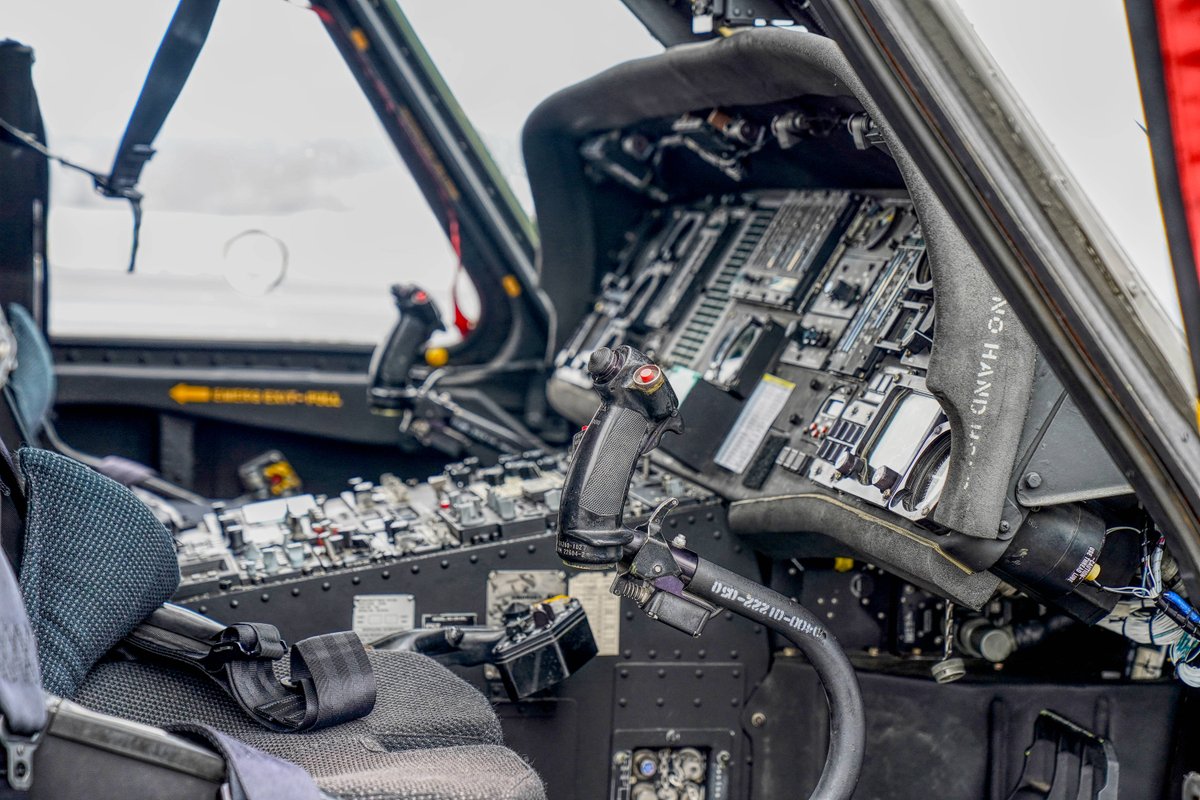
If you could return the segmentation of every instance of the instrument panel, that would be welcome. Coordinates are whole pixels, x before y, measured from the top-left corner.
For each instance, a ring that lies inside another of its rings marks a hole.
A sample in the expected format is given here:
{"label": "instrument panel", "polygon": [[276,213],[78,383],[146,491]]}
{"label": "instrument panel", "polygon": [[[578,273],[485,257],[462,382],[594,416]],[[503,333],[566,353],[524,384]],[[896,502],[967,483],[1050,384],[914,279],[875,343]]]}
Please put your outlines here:
{"label": "instrument panel", "polygon": [[583,389],[590,386],[585,362],[595,348],[630,342],[663,365],[678,396],[688,435],[665,438],[661,447],[673,458],[737,497],[768,484],[783,488],[811,484],[844,493],[917,524],[927,522],[944,486],[949,459],[950,425],[926,383],[935,317],[933,286],[922,229],[909,199],[901,193],[804,190],[755,192],[663,209],[627,236],[628,246],[615,258],[594,307],[557,358],[555,380]]}

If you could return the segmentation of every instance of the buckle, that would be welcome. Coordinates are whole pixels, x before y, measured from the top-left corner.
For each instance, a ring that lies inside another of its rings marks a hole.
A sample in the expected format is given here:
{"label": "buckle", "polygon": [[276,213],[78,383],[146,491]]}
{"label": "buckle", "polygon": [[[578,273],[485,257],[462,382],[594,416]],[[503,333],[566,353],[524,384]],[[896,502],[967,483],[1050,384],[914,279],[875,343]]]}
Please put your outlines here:
{"label": "buckle", "polygon": [[30,736],[20,736],[10,731],[6,719],[0,714],[0,741],[3,745],[6,754],[5,773],[8,784],[14,791],[27,791],[31,788],[33,771],[33,757],[42,736],[42,730]]}
{"label": "buckle", "polygon": [[[221,632],[219,640],[211,645],[209,652],[201,661],[208,671],[217,671],[233,661],[268,659],[277,660],[287,653],[288,645],[279,635],[278,629],[271,625],[242,623],[227,628]],[[252,634],[254,638],[248,643],[248,634]]]}

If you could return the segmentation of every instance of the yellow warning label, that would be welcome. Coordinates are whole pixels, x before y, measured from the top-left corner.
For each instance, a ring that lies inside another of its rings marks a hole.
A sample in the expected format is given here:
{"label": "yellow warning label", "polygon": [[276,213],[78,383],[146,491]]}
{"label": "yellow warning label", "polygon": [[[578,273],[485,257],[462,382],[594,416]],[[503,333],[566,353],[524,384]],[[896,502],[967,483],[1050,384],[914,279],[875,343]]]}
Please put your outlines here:
{"label": "yellow warning label", "polygon": [[280,460],[267,465],[262,471],[263,476],[266,480],[270,493],[274,496],[281,496],[291,491],[299,489],[302,484],[298,475],[290,463],[285,460]]}
{"label": "yellow warning label", "polygon": [[256,405],[277,406],[303,406],[323,408],[340,408],[344,404],[340,392],[332,390],[307,390],[276,388],[234,387],[193,385],[179,382],[169,390],[170,399],[181,405],[196,404]]}
{"label": "yellow warning label", "polygon": [[768,373],[763,375],[762,382],[770,384],[785,389],[789,391],[795,388],[796,384],[774,375]]}

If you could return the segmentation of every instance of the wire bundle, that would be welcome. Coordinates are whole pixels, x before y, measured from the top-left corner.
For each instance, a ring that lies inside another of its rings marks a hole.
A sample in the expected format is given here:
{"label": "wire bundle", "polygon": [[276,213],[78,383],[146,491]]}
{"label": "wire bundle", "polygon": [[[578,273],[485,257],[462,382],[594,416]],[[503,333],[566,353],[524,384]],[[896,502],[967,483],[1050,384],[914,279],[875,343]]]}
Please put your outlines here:
{"label": "wire bundle", "polygon": [[1161,536],[1151,549],[1144,531],[1125,526],[1106,531],[1131,530],[1143,534],[1142,580],[1139,586],[1108,587],[1097,584],[1103,590],[1128,597],[1117,604],[1108,618],[1098,624],[1139,644],[1165,648],[1179,679],[1189,686],[1200,687],[1200,648],[1200,614],[1178,593],[1165,588],[1162,577],[1162,564],[1166,540]]}

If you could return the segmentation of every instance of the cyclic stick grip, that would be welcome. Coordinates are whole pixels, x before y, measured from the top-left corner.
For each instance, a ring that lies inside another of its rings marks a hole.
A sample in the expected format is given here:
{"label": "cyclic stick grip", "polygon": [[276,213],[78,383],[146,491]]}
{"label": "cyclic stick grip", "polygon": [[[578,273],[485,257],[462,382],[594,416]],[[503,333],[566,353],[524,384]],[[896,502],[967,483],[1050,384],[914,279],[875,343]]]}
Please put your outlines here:
{"label": "cyclic stick grip", "polygon": [[587,427],[578,435],[563,491],[557,534],[558,555],[569,565],[586,570],[620,566],[611,591],[632,600],[651,617],[695,637],[721,607],[764,625],[794,643],[808,658],[825,688],[829,711],[829,741],[824,768],[810,800],[850,800],[861,774],[865,739],[865,713],[856,674],[844,651],[818,618],[797,603],[757,583],[707,561],[688,550],[668,544],[660,533],[662,519],[678,502],[672,498],[659,505],[641,532],[624,526],[622,511],[637,459],[654,448],[665,431],[681,431],[677,399],[658,366],[629,346],[601,348],[593,353],[587,366],[602,403]]}
{"label": "cyclic stick grip", "polygon": [[664,431],[682,432],[682,423],[678,413],[678,400],[661,369],[642,353],[626,345],[611,350],[603,347],[592,353],[587,367],[602,404],[578,437],[563,489],[558,525],[557,552],[565,563],[579,569],[603,569],[615,567],[622,557],[622,548],[633,540],[636,532],[624,525],[623,507],[639,457],[656,448]]}
{"label": "cyclic stick grip", "polygon": [[400,407],[408,398],[410,371],[422,352],[422,347],[436,330],[445,330],[439,311],[426,291],[414,285],[397,285],[390,287],[399,316],[386,341],[375,349],[369,369],[368,400],[372,408],[385,412]]}

